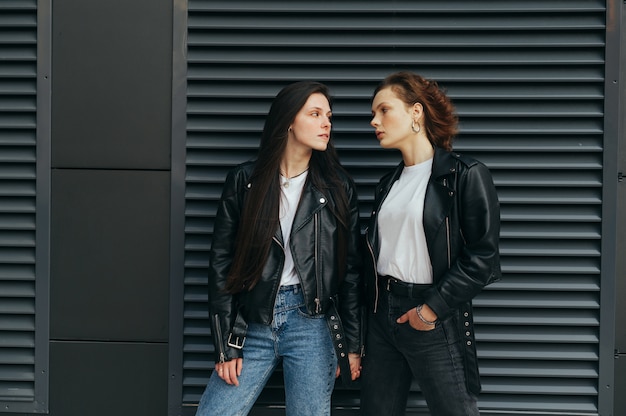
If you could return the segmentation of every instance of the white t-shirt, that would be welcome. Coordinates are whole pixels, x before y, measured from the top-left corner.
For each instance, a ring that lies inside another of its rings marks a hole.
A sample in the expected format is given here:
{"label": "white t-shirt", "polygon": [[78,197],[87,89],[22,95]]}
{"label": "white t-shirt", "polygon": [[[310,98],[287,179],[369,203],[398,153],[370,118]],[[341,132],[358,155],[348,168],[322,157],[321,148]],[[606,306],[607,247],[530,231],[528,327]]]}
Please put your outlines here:
{"label": "white t-shirt", "polygon": [[431,174],[433,159],[411,166],[405,166],[399,178],[393,185],[381,207],[378,216],[378,232],[380,244],[380,251],[377,266],[377,270],[380,275],[392,276],[405,282],[423,284],[429,284],[433,281],[431,264],[423,226],[423,214],[426,189]]}
{"label": "white t-shirt", "polygon": [[295,269],[294,262],[291,251],[289,247],[290,241],[290,235],[296,212],[306,179],[309,171],[305,171],[305,173],[290,179],[280,176],[281,192],[280,207],[279,216],[284,245],[285,261],[281,277],[280,286],[299,284],[300,282]]}

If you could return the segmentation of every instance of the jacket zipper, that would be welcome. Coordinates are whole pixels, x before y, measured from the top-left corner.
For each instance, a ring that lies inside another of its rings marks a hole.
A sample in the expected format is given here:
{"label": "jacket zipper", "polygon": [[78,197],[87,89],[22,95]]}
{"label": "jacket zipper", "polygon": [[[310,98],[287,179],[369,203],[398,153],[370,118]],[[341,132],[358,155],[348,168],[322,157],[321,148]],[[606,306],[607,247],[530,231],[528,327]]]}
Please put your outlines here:
{"label": "jacket zipper", "polygon": [[[279,286],[276,286],[275,290],[273,293],[273,297],[271,303],[271,305],[275,305],[276,299],[280,285],[280,281],[278,285]],[[288,249],[288,248],[283,245],[276,237],[272,237],[272,238],[284,252]],[[270,321],[271,323],[273,320],[273,314],[271,314]],[[283,265],[284,267],[284,262]],[[279,279],[280,280],[280,276]]]}
{"label": "jacket zipper", "polygon": [[[375,296],[374,311],[375,314],[377,312],[377,308],[379,297],[378,279],[377,275],[376,266],[376,259],[373,250],[370,243],[369,238],[366,237],[367,244],[369,252],[372,258],[372,261],[374,272]],[[367,237],[368,230],[366,230],[366,235]]]}
{"label": "jacket zipper", "polygon": [[[450,231],[450,225],[449,216],[445,216],[446,229],[446,233],[447,251],[447,255],[448,269],[450,269],[451,265],[451,252]],[[448,183],[447,178],[443,178],[443,184],[447,189]]]}
{"label": "jacket zipper", "polygon": [[448,269],[452,268],[451,267],[451,252],[450,231],[450,223],[449,218],[447,215],[445,219],[446,225],[446,229],[447,249],[447,253]]}
{"label": "jacket zipper", "polygon": [[315,309],[315,313],[320,315],[321,311],[321,302],[320,298],[321,288],[321,284],[319,274],[319,256],[318,247],[319,241],[318,234],[319,232],[318,215],[317,211],[314,215],[314,223],[315,239],[314,243],[315,269],[315,275],[317,290],[315,301],[316,306]]}
{"label": "jacket zipper", "polygon": [[221,328],[221,326],[218,313],[213,316],[214,322],[214,328],[216,332],[217,344],[218,342],[219,362],[223,364],[226,360],[226,359],[223,346],[223,338]]}

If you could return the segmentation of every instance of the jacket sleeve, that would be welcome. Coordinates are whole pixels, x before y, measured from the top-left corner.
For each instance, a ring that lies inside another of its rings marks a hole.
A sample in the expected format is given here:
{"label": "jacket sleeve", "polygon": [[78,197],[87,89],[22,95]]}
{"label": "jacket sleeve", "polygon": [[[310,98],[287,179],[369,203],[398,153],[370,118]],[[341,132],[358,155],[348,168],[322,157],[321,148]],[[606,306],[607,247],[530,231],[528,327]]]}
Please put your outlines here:
{"label": "jacket sleeve", "polygon": [[473,164],[460,174],[457,186],[458,216],[459,227],[452,226],[452,239],[462,248],[452,252],[452,263],[449,270],[437,283],[436,287],[426,295],[426,302],[437,314],[440,319],[447,317],[463,304],[470,301],[488,284],[499,279],[501,275],[499,257],[500,211],[497,193],[490,173],[486,166],[478,162]]}
{"label": "jacket sleeve", "polygon": [[241,191],[238,187],[236,178],[237,174],[233,171],[228,174],[219,203],[215,220],[214,231],[209,258],[208,285],[209,299],[209,312],[212,332],[216,350],[216,361],[221,362],[242,356],[240,350],[228,346],[228,335],[233,327],[236,311],[235,301],[234,297],[224,291],[226,280],[231,266],[241,210]]}
{"label": "jacket sleeve", "polygon": [[339,305],[339,311],[347,341],[348,347],[348,351],[352,353],[361,353],[363,344],[362,333],[362,264],[359,245],[361,237],[358,202],[358,198],[355,186],[353,180],[348,180],[348,192],[350,215],[348,227],[348,233],[345,275],[340,288]]}

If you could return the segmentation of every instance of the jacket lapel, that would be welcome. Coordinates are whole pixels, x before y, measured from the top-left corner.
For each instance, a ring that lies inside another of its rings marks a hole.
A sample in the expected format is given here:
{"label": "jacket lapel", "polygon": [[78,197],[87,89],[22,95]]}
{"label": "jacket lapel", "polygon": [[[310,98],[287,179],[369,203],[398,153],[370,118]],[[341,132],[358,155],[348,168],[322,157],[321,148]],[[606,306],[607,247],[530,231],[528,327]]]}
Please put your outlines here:
{"label": "jacket lapel", "polygon": [[311,185],[311,183],[307,182],[304,187],[292,226],[292,234],[297,231],[308,222],[310,221],[316,212],[322,209],[328,202],[328,198],[317,189]]}
{"label": "jacket lapel", "polygon": [[443,224],[450,211],[454,198],[454,189],[451,184],[456,168],[456,161],[449,153],[435,147],[435,154],[433,162],[433,167],[426,193],[423,220],[424,228],[427,240],[430,244]]}

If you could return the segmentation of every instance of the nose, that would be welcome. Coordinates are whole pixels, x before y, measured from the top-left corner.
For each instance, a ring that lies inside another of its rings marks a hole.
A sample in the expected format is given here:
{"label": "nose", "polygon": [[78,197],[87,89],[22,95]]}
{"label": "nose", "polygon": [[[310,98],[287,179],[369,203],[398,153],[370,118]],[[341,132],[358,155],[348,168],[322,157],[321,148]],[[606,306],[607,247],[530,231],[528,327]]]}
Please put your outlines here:
{"label": "nose", "polygon": [[377,119],[375,118],[377,117],[373,117],[370,122],[370,125],[375,128],[379,125],[379,123]]}
{"label": "nose", "polygon": [[322,119],[322,126],[325,127],[331,127],[332,123],[330,118],[326,116],[325,115]]}

